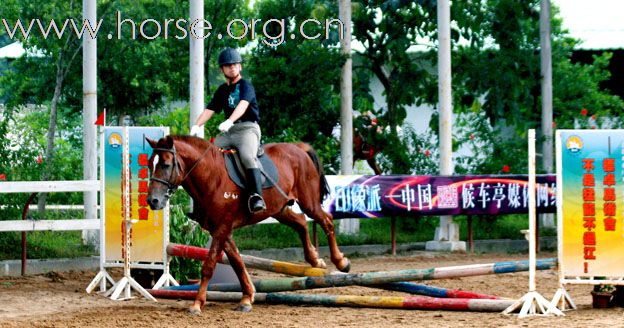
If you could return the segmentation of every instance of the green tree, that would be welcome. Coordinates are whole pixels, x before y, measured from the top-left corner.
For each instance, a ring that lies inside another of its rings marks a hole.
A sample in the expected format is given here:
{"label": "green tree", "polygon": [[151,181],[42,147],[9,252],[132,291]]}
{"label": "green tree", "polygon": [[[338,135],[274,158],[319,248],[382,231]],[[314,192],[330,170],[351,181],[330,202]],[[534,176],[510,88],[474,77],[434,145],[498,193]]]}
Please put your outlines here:
{"label": "green tree", "polygon": [[[19,35],[26,49],[33,51],[41,50],[42,55],[33,57],[26,56],[19,60],[17,67],[22,68],[34,66],[36,70],[43,70],[43,79],[32,78],[21,86],[27,88],[33,85],[29,83],[35,80],[40,92],[36,97],[40,96],[49,101],[50,111],[45,156],[45,163],[46,169],[42,171],[41,180],[45,181],[50,180],[51,164],[54,159],[55,151],[54,144],[57,125],[57,115],[65,81],[71,71],[75,69],[74,64],[79,56],[82,45],[81,40],[74,34],[69,33],[55,38],[53,33],[46,37],[40,34],[29,35]],[[78,16],[80,12],[80,4],[73,1],[54,3],[47,1],[33,1],[26,3],[15,1],[7,1],[5,10],[0,12],[0,16],[12,18],[15,23],[21,18],[27,24],[38,18],[38,26],[42,26],[41,22],[46,21],[42,17],[61,22],[68,16]],[[39,198],[39,207],[40,213],[44,213],[46,194],[41,194]],[[48,32],[55,33],[58,29],[49,28]],[[15,97],[12,102],[17,104],[18,100]],[[46,28],[40,28],[42,33]],[[16,16],[10,16],[6,14],[13,14]],[[54,86],[51,90],[50,85]]]}
{"label": "green tree", "polygon": [[[463,146],[474,149],[471,154],[480,159],[460,159],[459,172],[499,173],[506,164],[511,172],[526,172],[526,130],[532,128],[539,129],[541,114],[541,78],[540,74],[539,1],[490,0],[486,2],[484,19],[473,24],[479,32],[470,35],[481,41],[457,46],[453,54],[453,84],[454,110],[459,116],[455,137],[454,149]],[[570,60],[572,49],[579,41],[570,38],[562,27],[557,8],[553,6],[551,15],[553,79],[553,109],[556,128],[588,127],[593,120],[608,127],[616,127],[621,124],[619,118],[624,106],[622,99],[601,88],[600,83],[609,77],[607,69],[609,54],[597,57],[592,65],[572,64]],[[587,112],[585,118],[581,113],[584,108]]]}
{"label": "green tree", "polygon": [[[336,141],[332,136],[332,132],[339,119],[339,88],[340,70],[344,60],[337,47],[338,38],[305,39],[299,32],[299,24],[310,17],[320,21],[333,17],[337,10],[336,4],[332,2],[312,1],[283,1],[272,0],[256,3],[257,17],[264,22],[270,19],[284,20],[284,31],[278,23],[267,24],[267,31],[270,36],[285,35],[285,40],[281,44],[274,46],[269,39],[258,39],[258,45],[252,51],[248,67],[257,95],[262,114],[262,118],[260,123],[265,141],[303,141],[311,143],[317,150],[326,164],[334,169],[337,158]],[[305,35],[324,34],[323,27],[312,24],[306,24]],[[295,35],[296,39],[291,39],[290,35]]]}

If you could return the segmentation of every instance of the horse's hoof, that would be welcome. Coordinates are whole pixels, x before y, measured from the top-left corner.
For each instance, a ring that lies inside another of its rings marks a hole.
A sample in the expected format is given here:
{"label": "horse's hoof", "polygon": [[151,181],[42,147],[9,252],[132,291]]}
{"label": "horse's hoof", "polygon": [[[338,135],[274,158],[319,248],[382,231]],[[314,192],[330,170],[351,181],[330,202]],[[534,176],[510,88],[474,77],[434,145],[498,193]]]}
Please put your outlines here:
{"label": "horse's hoof", "polygon": [[318,259],[316,268],[321,268],[326,269],[327,267],[326,262],[322,259]]}
{"label": "horse's hoof", "polygon": [[251,312],[252,308],[252,305],[250,304],[240,304],[233,310],[245,313]]}
{"label": "horse's hoof", "polygon": [[347,273],[350,271],[351,265],[350,261],[348,258],[344,257],[341,261],[341,267],[338,267],[338,269],[342,272]]}
{"label": "horse's hoof", "polygon": [[201,310],[194,307],[192,307],[188,309],[188,314],[194,316],[200,315],[201,314]]}

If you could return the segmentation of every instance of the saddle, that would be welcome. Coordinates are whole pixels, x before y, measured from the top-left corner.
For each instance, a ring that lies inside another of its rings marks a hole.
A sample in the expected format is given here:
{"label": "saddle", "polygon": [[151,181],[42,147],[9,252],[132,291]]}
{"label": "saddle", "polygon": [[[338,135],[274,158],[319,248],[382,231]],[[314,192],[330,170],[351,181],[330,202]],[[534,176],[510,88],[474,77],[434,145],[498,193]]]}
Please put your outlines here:
{"label": "saddle", "polygon": [[[240,160],[237,150],[234,148],[226,148],[222,150],[224,156],[226,169],[231,180],[238,186],[246,190],[246,177],[245,170]],[[262,175],[262,188],[265,189],[272,187],[279,182],[279,177],[277,169],[273,161],[269,156],[265,154],[263,147],[259,147],[262,149],[258,151],[258,161]]]}

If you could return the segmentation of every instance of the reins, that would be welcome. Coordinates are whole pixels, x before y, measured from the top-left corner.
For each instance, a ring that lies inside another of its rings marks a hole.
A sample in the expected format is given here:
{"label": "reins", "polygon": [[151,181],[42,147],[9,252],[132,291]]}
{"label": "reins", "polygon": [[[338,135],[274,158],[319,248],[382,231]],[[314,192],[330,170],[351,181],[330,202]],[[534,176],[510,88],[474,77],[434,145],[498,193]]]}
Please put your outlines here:
{"label": "reins", "polygon": [[[171,196],[186,179],[204,157],[210,149],[209,145],[202,154],[193,164],[183,177],[179,184],[175,185],[171,182],[173,179],[173,170],[170,176],[168,181],[162,179],[151,177],[150,180],[162,183],[168,187],[166,198],[170,198]],[[154,148],[153,151],[159,151],[168,152],[172,154],[174,159],[174,164],[176,173],[176,177],[180,177],[180,163],[178,160],[175,145],[171,149],[163,148]]]}

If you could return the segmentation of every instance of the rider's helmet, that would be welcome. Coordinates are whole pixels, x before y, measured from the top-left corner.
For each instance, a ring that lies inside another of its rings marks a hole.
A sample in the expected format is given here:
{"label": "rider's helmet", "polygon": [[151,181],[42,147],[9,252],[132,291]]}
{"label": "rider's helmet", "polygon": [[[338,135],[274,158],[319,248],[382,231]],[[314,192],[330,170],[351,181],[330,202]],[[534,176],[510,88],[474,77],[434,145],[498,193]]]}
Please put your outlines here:
{"label": "rider's helmet", "polygon": [[232,48],[226,48],[219,54],[218,61],[219,66],[228,65],[242,62],[242,58],[238,51]]}

